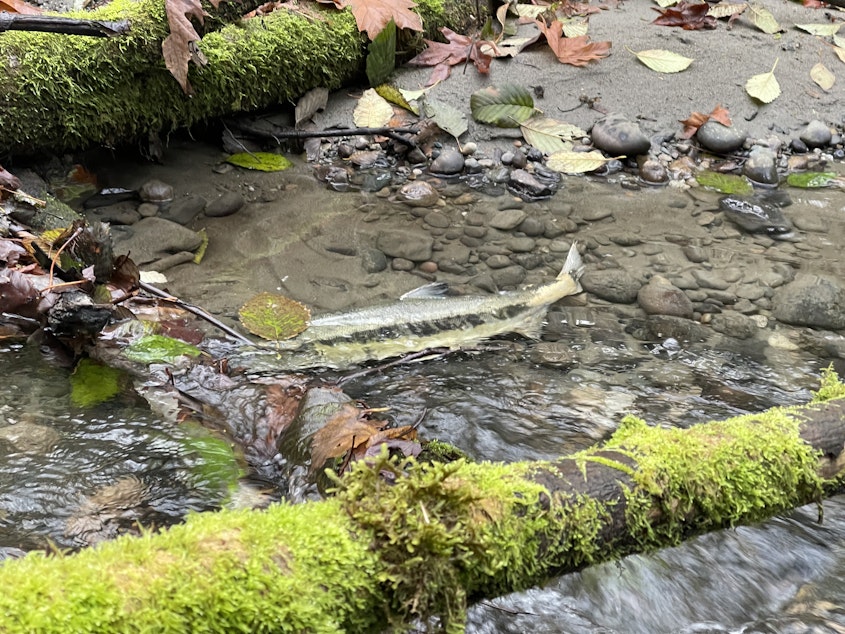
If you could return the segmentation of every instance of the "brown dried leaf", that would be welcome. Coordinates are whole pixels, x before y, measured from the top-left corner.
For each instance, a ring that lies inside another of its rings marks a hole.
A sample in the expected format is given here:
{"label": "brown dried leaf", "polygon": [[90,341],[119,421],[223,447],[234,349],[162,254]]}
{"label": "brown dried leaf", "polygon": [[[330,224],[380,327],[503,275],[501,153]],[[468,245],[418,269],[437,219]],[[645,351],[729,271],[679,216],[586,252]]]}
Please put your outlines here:
{"label": "brown dried leaf", "polygon": [[598,60],[609,55],[612,42],[590,42],[587,35],[577,37],[567,38],[562,35],[562,23],[557,19],[547,26],[544,21],[540,20],[536,23],[545,36],[550,47],[560,62],[576,66],[585,66],[591,61]]}
{"label": "brown dried leaf", "polygon": [[360,32],[366,32],[370,40],[374,39],[392,19],[398,28],[406,28],[416,31],[423,31],[421,17],[411,9],[417,6],[412,0],[340,0],[339,5],[344,8],[348,6],[355,17]]}
{"label": "brown dried leaf", "polygon": [[0,166],[0,187],[13,191],[18,190],[21,184],[19,179],[15,176]]}
{"label": "brown dried leaf", "polygon": [[311,464],[309,472],[313,473],[322,468],[327,460],[339,457],[367,442],[379,429],[373,422],[363,418],[363,411],[351,403],[344,403],[338,412],[331,417],[323,428],[316,433],[312,441]]}
{"label": "brown dried leaf", "polygon": [[717,25],[717,20],[708,14],[710,6],[707,2],[696,2],[689,0],[683,0],[675,6],[664,9],[653,9],[660,13],[660,17],[654,20],[652,24],[679,27],[685,30],[715,29]]}
{"label": "brown dried leaf", "polygon": [[449,43],[444,43],[426,40],[427,48],[408,62],[412,65],[422,66],[435,66],[434,70],[426,85],[430,86],[449,77],[451,71],[451,67],[466,62],[468,58],[481,73],[487,74],[493,57],[498,57],[502,55],[495,43],[487,40],[480,40],[458,34],[446,27],[442,27],[441,32]]}
{"label": "brown dried leaf", "polygon": [[687,139],[692,137],[702,125],[712,118],[723,125],[730,127],[732,123],[728,110],[718,104],[710,114],[705,114],[698,112],[693,112],[687,119],[679,121],[684,125],[684,129],[681,134],[681,138]]}
{"label": "brown dried leaf", "polygon": [[204,13],[199,0],[166,0],[165,5],[170,33],[161,44],[166,67],[178,82],[186,94],[191,94],[192,90],[187,78],[188,72],[188,64],[191,59],[198,63],[198,58],[190,44],[201,40],[190,19],[195,17],[202,25]]}
{"label": "brown dried leaf", "polygon": [[41,15],[44,11],[36,6],[30,4],[21,0],[0,0],[0,11],[22,15]]}

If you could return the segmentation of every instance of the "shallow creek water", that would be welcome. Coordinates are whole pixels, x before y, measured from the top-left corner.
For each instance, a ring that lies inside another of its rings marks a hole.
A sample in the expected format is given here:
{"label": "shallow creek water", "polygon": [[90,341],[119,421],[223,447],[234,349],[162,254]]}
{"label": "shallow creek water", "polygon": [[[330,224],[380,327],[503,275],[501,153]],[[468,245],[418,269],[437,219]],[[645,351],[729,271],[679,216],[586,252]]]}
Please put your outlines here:
{"label": "shallow creek water", "polygon": [[[647,334],[639,309],[597,301],[555,305],[541,344],[514,337],[476,350],[393,367],[349,381],[344,391],[374,407],[387,407],[398,424],[420,423],[420,436],[452,443],[476,459],[507,461],[550,458],[589,446],[608,436],[629,412],[658,423],[681,426],[808,400],[830,358],[820,358],[805,346],[800,331],[776,327],[744,341],[712,331],[705,341]],[[471,632],[844,632],[845,624],[845,496],[826,501],[824,523],[818,525],[815,507],[804,508],[757,526],[717,532],[648,556],[637,556],[557,578],[540,587],[474,606],[469,617]],[[0,350],[0,366],[5,377],[0,395],[0,549],[43,549],[49,540],[61,547],[79,547],[78,534],[110,537],[135,523],[161,526],[177,521],[187,512],[214,509],[225,503],[224,475],[210,472],[201,432],[176,426],[151,412],[141,399],[132,395],[89,409],[71,404],[68,372],[42,362],[33,347],[7,346]],[[384,226],[406,227],[418,221],[408,208],[368,193],[331,193],[315,182],[305,166],[283,175],[213,174],[210,168],[220,159],[212,150],[178,155],[166,167],[112,164],[109,177],[130,188],[153,176],[200,195],[233,188],[246,194],[249,206],[230,218],[199,218],[192,228],[206,228],[211,241],[204,263],[167,270],[171,292],[229,319],[246,298],[260,291],[279,289],[323,312],[388,299],[427,281],[414,274],[388,270],[365,274],[336,248],[339,239],[352,246],[368,243]],[[608,236],[626,234],[659,249],[628,248],[626,266],[667,274],[684,265],[675,236],[686,234],[702,241],[714,264],[750,270],[764,261],[773,241],[740,234],[724,225],[707,226],[699,216],[716,208],[714,195],[699,192],[694,203],[685,193],[666,190],[626,191],[615,185],[572,178],[554,198],[524,208],[578,218],[577,230],[565,237],[587,241],[599,257],[611,257]],[[826,228],[801,236],[812,248],[789,250],[793,265],[826,274],[842,271],[841,245],[845,236],[845,195],[831,191],[808,195],[797,192],[795,208],[824,210]],[[541,244],[548,264],[530,271],[525,281],[539,284],[556,274],[558,256]],[[467,212],[497,208],[503,199],[478,195]],[[590,218],[586,211],[606,206],[614,210],[612,217]],[[541,347],[550,344],[568,352],[563,361]]]}

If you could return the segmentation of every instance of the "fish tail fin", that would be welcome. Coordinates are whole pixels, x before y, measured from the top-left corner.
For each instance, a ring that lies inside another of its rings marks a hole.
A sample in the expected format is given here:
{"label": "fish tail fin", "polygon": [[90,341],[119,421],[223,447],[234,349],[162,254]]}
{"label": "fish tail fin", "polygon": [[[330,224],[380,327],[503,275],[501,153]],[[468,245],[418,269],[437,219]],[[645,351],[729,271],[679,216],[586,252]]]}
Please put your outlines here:
{"label": "fish tail fin", "polygon": [[584,271],[585,267],[577,248],[577,242],[573,242],[561,271],[557,278],[560,279],[569,276],[577,283]]}

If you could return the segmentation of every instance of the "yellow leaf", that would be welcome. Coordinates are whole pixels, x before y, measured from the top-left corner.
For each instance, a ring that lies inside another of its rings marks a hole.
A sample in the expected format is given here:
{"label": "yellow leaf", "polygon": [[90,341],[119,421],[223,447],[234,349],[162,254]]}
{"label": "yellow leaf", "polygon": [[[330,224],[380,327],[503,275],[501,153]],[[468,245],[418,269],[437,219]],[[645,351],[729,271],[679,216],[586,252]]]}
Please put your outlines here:
{"label": "yellow leaf", "polygon": [[587,35],[588,31],[589,22],[587,18],[569,18],[571,19],[561,20],[562,24],[562,31],[565,37],[577,37]]}
{"label": "yellow leaf", "polygon": [[707,15],[717,18],[717,19],[730,17],[734,15],[743,13],[748,7],[748,3],[737,3],[719,2],[709,8]]}
{"label": "yellow leaf", "polygon": [[571,174],[578,174],[593,171],[599,168],[612,159],[604,157],[599,151],[582,152],[566,151],[560,151],[550,155],[547,162],[547,166],[556,171]]}
{"label": "yellow leaf", "polygon": [[383,127],[389,122],[393,115],[393,109],[390,103],[378,94],[373,88],[366,90],[360,99],[353,113],[353,119],[356,126],[361,127]]}
{"label": "yellow leaf", "polygon": [[757,4],[753,4],[749,6],[751,20],[757,28],[767,34],[774,34],[783,30],[769,10]]}
{"label": "yellow leaf", "polygon": [[667,50],[655,49],[651,49],[634,53],[639,60],[645,65],[656,72],[665,73],[675,73],[685,70],[694,60],[672,52]]}
{"label": "yellow leaf", "polygon": [[756,75],[748,79],[745,86],[746,92],[752,97],[764,103],[771,103],[782,93],[778,82],[774,75],[774,71],[778,62],[777,58],[770,72]]}
{"label": "yellow leaf", "polygon": [[834,46],[834,51],[838,58],[844,63],[845,63],[845,48]]}
{"label": "yellow leaf", "polygon": [[835,81],[835,75],[821,63],[816,63],[810,71],[810,75],[814,82],[820,86],[823,90],[827,91],[831,89]]}
{"label": "yellow leaf", "polygon": [[832,36],[837,33],[842,23],[824,23],[822,24],[796,24],[795,26],[813,35],[824,37]]}

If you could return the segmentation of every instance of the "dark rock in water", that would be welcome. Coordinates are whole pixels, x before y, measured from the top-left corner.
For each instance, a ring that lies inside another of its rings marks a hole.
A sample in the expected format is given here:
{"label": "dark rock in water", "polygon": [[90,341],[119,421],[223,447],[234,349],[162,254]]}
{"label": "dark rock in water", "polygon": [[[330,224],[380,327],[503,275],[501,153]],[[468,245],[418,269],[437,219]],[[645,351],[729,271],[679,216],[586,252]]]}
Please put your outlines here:
{"label": "dark rock in water", "polygon": [[784,234],[792,231],[792,225],[784,216],[780,208],[770,204],[745,197],[730,195],[720,199],[719,205],[726,218],[743,229],[751,233],[766,233],[775,237],[779,234]]}
{"label": "dark rock in water", "polygon": [[488,225],[495,229],[506,231],[513,230],[523,222],[527,217],[527,213],[521,209],[508,209],[497,212],[491,219]]}
{"label": "dark rock in water", "polygon": [[436,174],[451,175],[458,174],[463,170],[465,163],[465,158],[461,153],[455,150],[447,149],[442,152],[437,158],[433,160],[430,166],[430,172]]}
{"label": "dark rock in water", "polygon": [[743,174],[753,181],[765,185],[776,185],[779,181],[777,170],[777,157],[776,153],[767,147],[755,146],[750,152],[743,169]]}
{"label": "dark rock in water", "polygon": [[776,319],[782,322],[795,325],[815,327],[836,330],[845,328],[845,285],[839,280],[824,276],[804,275],[778,289],[773,297],[773,313]]}
{"label": "dark rock in water", "polygon": [[112,232],[115,254],[122,254],[131,253],[131,257],[140,267],[173,254],[193,251],[201,245],[202,237],[197,233],[186,228],[179,224],[158,217],[150,217],[141,220],[132,226],[131,231],[120,233]]}
{"label": "dark rock in water", "polygon": [[434,240],[430,234],[420,231],[395,229],[397,230],[386,230],[378,235],[376,247],[389,257],[408,260],[414,262],[422,262],[431,259]]}
{"label": "dark rock in water", "polygon": [[581,279],[581,286],[587,291],[600,298],[614,303],[627,304],[636,302],[639,291],[642,286],[641,281],[631,273],[622,269],[610,269],[606,270],[587,270]]}
{"label": "dark rock in water", "polygon": [[595,123],[590,133],[593,144],[598,148],[613,156],[618,156],[622,155],[630,157],[648,153],[651,145],[649,138],[645,136],[637,124],[630,121],[622,115],[612,113]]}
{"label": "dark rock in water", "polygon": [[680,317],[667,315],[650,315],[646,321],[646,328],[649,338],[661,340],[672,338],[681,341],[689,341],[702,342],[708,339],[711,333],[706,327],[692,320]]}
{"label": "dark rock in water", "polygon": [[710,325],[717,332],[739,339],[747,339],[753,337],[759,329],[755,321],[751,318],[734,311],[727,311],[722,313],[713,315]]}
{"label": "dark rock in water", "polygon": [[431,207],[437,204],[440,198],[439,192],[429,183],[425,181],[410,181],[403,184],[396,193],[396,200],[412,207]]}
{"label": "dark rock in water", "polygon": [[717,121],[710,119],[701,126],[696,133],[696,137],[703,147],[708,150],[715,153],[724,154],[732,152],[741,148],[746,138],[746,134],[734,126],[728,127]]}
{"label": "dark rock in water", "polygon": [[522,169],[515,169],[510,175],[507,185],[509,191],[523,199],[532,200],[549,197],[554,193],[552,188],[541,182],[532,174]]}
{"label": "dark rock in water", "polygon": [[808,147],[813,148],[826,146],[831,143],[832,135],[830,128],[824,123],[818,120],[812,120],[807,125],[803,131],[799,134],[799,139],[805,143]]}
{"label": "dark rock in water", "polygon": [[661,276],[655,276],[644,286],[638,292],[637,300],[641,308],[650,315],[666,315],[687,318],[691,318],[693,314],[692,302],[683,291]]}

